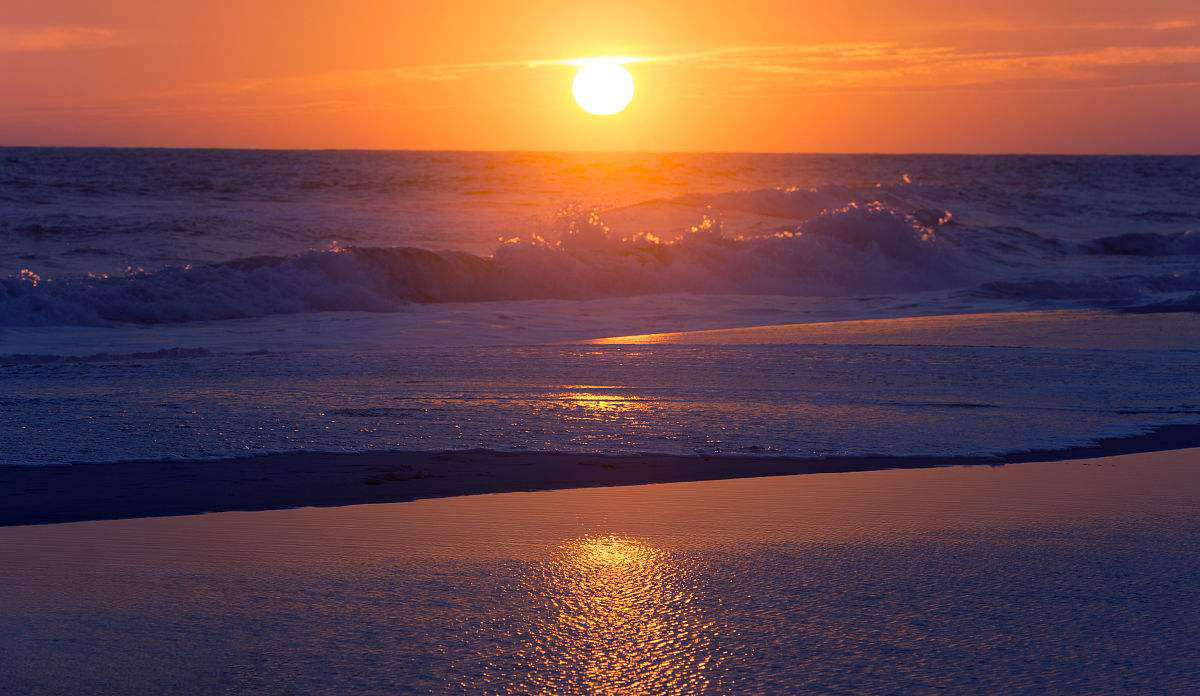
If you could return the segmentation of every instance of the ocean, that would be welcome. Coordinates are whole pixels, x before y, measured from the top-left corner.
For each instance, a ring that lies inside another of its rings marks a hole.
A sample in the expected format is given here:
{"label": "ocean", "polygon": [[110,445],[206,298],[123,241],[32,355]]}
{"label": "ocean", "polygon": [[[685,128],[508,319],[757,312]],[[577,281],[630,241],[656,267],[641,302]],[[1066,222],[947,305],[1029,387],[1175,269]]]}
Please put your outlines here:
{"label": "ocean", "polygon": [[[13,464],[227,458],[266,453],[478,449],[607,453],[952,456],[1067,448],[1200,419],[1200,157],[499,153],[2,148],[0,160],[0,463]],[[948,324],[921,342],[878,340],[592,342],[606,337],[739,327],[983,313],[1013,317],[1028,340],[983,341]]]}

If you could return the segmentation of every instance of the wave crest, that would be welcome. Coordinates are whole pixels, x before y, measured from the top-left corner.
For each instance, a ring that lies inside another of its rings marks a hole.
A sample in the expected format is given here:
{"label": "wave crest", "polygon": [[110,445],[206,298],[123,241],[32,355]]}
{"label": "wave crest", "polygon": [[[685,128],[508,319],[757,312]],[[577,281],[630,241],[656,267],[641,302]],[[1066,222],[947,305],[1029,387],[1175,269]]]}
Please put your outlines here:
{"label": "wave crest", "polygon": [[490,256],[406,248],[350,247],[284,257],[260,256],[213,264],[169,268],[154,272],[133,271],[123,276],[52,279],[21,277],[0,281],[0,325],[167,323],[327,311],[396,311],[409,302],[451,302],[558,298],[577,299],[664,292],[764,293],[826,296],[872,292],[903,292],[953,287],[963,275],[954,249],[913,215],[878,204],[851,204],[801,222],[794,230],[756,237],[724,237],[719,224],[709,218],[674,240],[661,240],[650,234],[615,236],[593,212],[568,218],[561,238],[552,242],[539,237],[507,240]]}
{"label": "wave crest", "polygon": [[819,297],[883,295],[962,289],[970,299],[1042,306],[1073,301],[1103,306],[1136,306],[1174,298],[1200,289],[1194,258],[1200,254],[1200,235],[1194,232],[1124,234],[1070,243],[1015,226],[973,227],[958,221],[935,201],[938,192],[905,180],[898,184],[868,188],[837,186],[684,195],[600,213],[594,209],[566,208],[544,234],[504,240],[491,255],[401,247],[339,247],[287,256],[260,256],[146,272],[134,268],[119,276],[46,278],[28,269],[0,282],[0,326],[155,324],[330,311],[394,312],[411,303],[590,298],[677,292],[770,294]]}

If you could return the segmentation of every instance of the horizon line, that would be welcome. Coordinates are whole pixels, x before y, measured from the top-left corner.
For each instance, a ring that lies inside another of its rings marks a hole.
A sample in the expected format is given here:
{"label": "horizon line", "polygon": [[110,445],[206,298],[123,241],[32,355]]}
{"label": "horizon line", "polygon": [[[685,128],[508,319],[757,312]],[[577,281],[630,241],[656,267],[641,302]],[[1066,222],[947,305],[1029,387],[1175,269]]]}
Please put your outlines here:
{"label": "horizon line", "polygon": [[1054,157],[1200,157],[1200,151],[1184,152],[1131,151],[1125,152],[1078,151],[958,151],[924,150],[903,151],[787,150],[567,150],[512,149],[500,148],[490,149],[355,147],[275,147],[269,146],[247,147],[224,146],[136,145],[86,145],[8,144],[0,143],[0,149],[45,149],[221,151],[294,152],[397,152],[431,154],[501,154],[670,155],[790,155],[817,156],[937,156]]}

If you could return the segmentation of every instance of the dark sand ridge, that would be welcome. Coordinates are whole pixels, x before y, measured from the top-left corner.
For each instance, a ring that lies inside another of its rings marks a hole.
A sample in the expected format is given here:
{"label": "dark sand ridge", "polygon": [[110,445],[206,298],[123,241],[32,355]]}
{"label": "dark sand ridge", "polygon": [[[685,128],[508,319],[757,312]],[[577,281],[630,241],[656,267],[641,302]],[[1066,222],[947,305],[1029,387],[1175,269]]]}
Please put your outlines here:
{"label": "dark sand ridge", "polygon": [[[38,524],[108,519],[403,501],[446,496],[783,475],[962,465],[1001,465],[1009,463],[1079,459],[1200,446],[1200,425],[1171,425],[1140,436],[1100,440],[1093,446],[1051,451],[1018,452],[998,457],[890,457],[886,455],[813,459],[756,457],[647,455],[614,456],[536,452],[511,453],[482,450],[447,452],[409,451],[335,454],[293,453],[211,461],[142,461],[50,467],[0,467],[0,525]],[[1133,317],[1092,310],[1016,312],[770,326],[597,339],[602,343],[780,343],[1034,346],[1064,348],[1195,350],[1200,344],[1200,315],[1139,315]]]}
{"label": "dark sand ridge", "polygon": [[1147,435],[1099,440],[1096,445],[1065,450],[1021,452],[999,457],[851,457],[815,459],[649,455],[603,456],[564,453],[509,453],[479,450],[456,452],[384,452],[361,454],[288,454],[213,461],[151,461],[47,467],[0,467],[0,526],[127,518],[389,502],[461,495],[766,476],[966,465],[1001,465],[1009,463],[1081,459],[1200,446],[1200,425],[1164,426]]}

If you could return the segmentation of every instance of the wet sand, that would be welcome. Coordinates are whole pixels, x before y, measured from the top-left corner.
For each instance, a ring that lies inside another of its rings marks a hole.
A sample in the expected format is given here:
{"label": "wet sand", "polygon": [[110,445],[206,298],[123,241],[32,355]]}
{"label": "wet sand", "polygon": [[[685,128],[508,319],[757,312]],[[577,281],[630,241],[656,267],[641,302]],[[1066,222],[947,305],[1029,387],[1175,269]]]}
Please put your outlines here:
{"label": "wet sand", "polygon": [[453,452],[383,452],[364,454],[289,454],[214,461],[152,461],[48,467],[0,467],[0,526],[195,514],[204,512],[265,510],[312,506],[336,506],[479,494],[805,474],[924,468],[963,465],[997,466],[1011,463],[1081,459],[1200,446],[1200,426],[1166,426],[1148,435],[1102,440],[1092,447],[1016,453],[1001,457],[851,457],[816,459],[648,455],[604,456],[562,453],[512,453],[481,450]]}
{"label": "wet sand", "polygon": [[592,340],[597,344],[770,345],[864,345],[963,346],[1127,350],[1195,350],[1200,343],[1200,314],[1133,314],[1094,310],[1039,310],[1032,311],[1000,312],[772,325],[608,337]]}
{"label": "wet sand", "polygon": [[454,497],[390,504],[264,511],[0,528],[0,691],[6,694],[113,694],[680,693],[990,693],[1023,694],[1196,693],[1200,686],[1200,607],[1194,600],[1200,590],[1200,449],[1085,460],[796,476]]}
{"label": "wet sand", "polygon": [[[294,453],[221,460],[134,461],[119,463],[40,467],[0,467],[0,525],[42,524],[94,520],[392,502],[465,495],[786,475],[969,465],[997,466],[1010,463],[1088,458],[1200,446],[1200,425],[1167,425],[1145,435],[1101,440],[1091,447],[1013,453],[999,457],[899,457],[886,455],[811,459],[752,456],[688,456],[653,454],[610,456],[558,452],[446,451],[380,451],[369,453]],[[594,342],[624,344],[778,344],[985,346],[1193,351],[1200,336],[1200,316],[1123,315],[1089,309],[978,314],[767,326],[603,338]]]}

